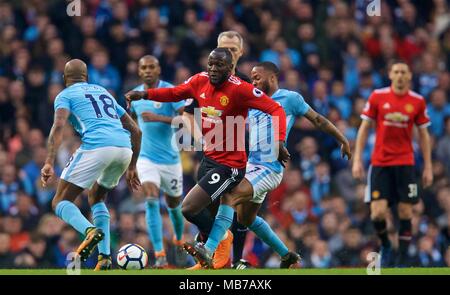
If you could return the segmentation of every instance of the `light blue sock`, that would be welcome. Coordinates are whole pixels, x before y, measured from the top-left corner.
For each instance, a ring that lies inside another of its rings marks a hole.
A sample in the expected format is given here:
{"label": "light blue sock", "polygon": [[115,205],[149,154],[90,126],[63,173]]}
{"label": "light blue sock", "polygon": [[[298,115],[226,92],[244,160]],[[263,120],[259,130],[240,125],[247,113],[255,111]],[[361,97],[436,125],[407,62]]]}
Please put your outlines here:
{"label": "light blue sock", "polygon": [[149,238],[153,246],[155,251],[158,252],[163,250],[162,225],[162,218],[160,212],[160,204],[158,199],[154,198],[147,199],[146,214],[146,218],[148,229]]}
{"label": "light blue sock", "polygon": [[212,252],[214,252],[225,234],[231,225],[233,221],[234,209],[230,206],[221,204],[218,209],[218,212],[216,217],[212,228],[207,241],[205,247]]}
{"label": "light blue sock", "polygon": [[258,216],[257,216],[254,222],[250,225],[249,229],[253,231],[258,237],[272,248],[276,252],[282,257],[286,255],[289,251],[287,247],[279,238],[264,219]]}
{"label": "light blue sock", "polygon": [[94,225],[98,228],[102,229],[102,230],[105,235],[102,241],[99,242],[98,247],[99,254],[110,255],[110,215],[108,210],[104,202],[100,202],[95,204],[91,207]]}
{"label": "light blue sock", "polygon": [[88,221],[83,215],[77,206],[72,202],[64,200],[57,204],[55,210],[55,214],[64,221],[69,224],[79,232],[84,235],[86,234],[86,229],[90,227],[96,227]]}
{"label": "light blue sock", "polygon": [[177,240],[179,241],[182,239],[184,228],[184,218],[182,214],[181,207],[181,203],[180,205],[174,208],[169,208],[171,207],[166,208],[168,209],[169,216],[171,220],[175,234]]}

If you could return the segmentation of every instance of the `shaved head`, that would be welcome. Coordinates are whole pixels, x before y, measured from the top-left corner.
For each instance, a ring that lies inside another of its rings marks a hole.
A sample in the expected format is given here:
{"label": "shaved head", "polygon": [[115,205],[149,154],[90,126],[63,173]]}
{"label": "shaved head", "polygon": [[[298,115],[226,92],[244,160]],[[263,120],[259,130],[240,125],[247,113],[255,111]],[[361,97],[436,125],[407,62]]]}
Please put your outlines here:
{"label": "shaved head", "polygon": [[158,65],[159,65],[159,61],[155,56],[151,55],[146,55],[142,57],[139,60],[139,64],[145,63],[148,62],[154,63]]}
{"label": "shaved head", "polygon": [[66,87],[79,82],[87,82],[87,67],[85,63],[81,60],[79,59],[72,59],[65,64],[64,73],[64,80]]}
{"label": "shaved head", "polygon": [[226,48],[215,48],[210,54],[208,58],[207,70],[211,84],[216,85],[216,86],[222,84],[226,80],[227,80],[233,69],[233,60],[231,52]]}

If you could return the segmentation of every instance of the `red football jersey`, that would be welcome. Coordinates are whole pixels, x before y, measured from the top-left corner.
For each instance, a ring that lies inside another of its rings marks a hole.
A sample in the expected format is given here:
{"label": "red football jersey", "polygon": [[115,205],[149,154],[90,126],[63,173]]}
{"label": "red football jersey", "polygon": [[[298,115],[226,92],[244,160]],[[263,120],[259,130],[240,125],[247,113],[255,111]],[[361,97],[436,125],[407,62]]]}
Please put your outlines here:
{"label": "red football jersey", "polygon": [[427,114],[425,101],[423,97],[416,93],[410,90],[404,96],[396,95],[390,87],[387,87],[373,91],[361,115],[362,119],[370,120],[374,120],[376,124],[376,137],[374,150],[372,156],[372,165],[377,166],[414,165],[414,159],[412,143],[412,129],[414,124],[421,128],[427,127],[431,124]]}
{"label": "red football jersey", "polygon": [[[251,84],[244,81],[233,75],[221,85],[217,87],[211,84],[207,73],[203,72],[193,76],[184,83],[173,88],[166,88],[148,89],[148,99],[162,102],[179,101],[189,98],[194,98],[198,103],[202,119],[202,133],[205,140],[203,148],[205,155],[219,163],[234,168],[242,168],[246,167],[247,157],[245,150],[245,120],[250,108],[260,110],[273,116],[275,132],[277,128],[279,134],[275,133],[275,139],[285,140],[286,132],[286,119],[284,110],[279,104]],[[278,116],[278,128],[275,123]]]}

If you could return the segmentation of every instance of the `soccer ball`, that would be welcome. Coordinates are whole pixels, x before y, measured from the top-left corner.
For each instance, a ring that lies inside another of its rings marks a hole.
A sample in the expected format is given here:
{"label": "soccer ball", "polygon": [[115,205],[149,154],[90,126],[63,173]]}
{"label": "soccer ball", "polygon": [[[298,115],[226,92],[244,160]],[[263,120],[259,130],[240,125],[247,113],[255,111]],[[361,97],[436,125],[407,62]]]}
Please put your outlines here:
{"label": "soccer ball", "polygon": [[137,244],[126,244],[120,248],[117,254],[117,263],[119,267],[125,270],[129,270],[134,269],[140,270],[145,268],[147,264],[148,260],[148,256],[146,252],[143,247]]}

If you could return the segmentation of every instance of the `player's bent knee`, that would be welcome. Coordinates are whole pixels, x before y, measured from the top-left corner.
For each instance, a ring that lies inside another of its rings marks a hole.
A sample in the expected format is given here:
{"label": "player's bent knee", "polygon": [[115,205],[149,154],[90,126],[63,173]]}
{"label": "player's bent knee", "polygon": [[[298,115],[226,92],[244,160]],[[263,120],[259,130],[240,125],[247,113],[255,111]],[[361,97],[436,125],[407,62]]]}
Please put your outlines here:
{"label": "player's bent knee", "polygon": [[371,213],[371,219],[374,220],[380,220],[380,221],[385,219],[386,217],[386,210],[373,210]]}
{"label": "player's bent knee", "polygon": [[228,194],[223,195],[221,198],[221,204],[227,205],[231,206],[233,202],[233,197],[232,195],[227,193]]}
{"label": "player's bent knee", "polygon": [[166,202],[168,207],[174,209],[172,208],[177,208],[180,204],[182,200],[182,197],[180,196],[174,197],[166,195]]}
{"label": "player's bent knee", "polygon": [[411,204],[401,203],[398,206],[398,215],[400,219],[411,219],[413,214],[412,206]]}
{"label": "player's bent knee", "polygon": [[58,198],[55,196],[52,200],[51,204],[52,206],[53,211],[56,211],[56,208],[58,204],[61,200],[62,199]]}
{"label": "player's bent knee", "polygon": [[194,212],[193,207],[188,204],[184,203],[183,202],[181,210],[183,215],[186,219],[186,220],[191,221],[194,216],[195,216]]}

